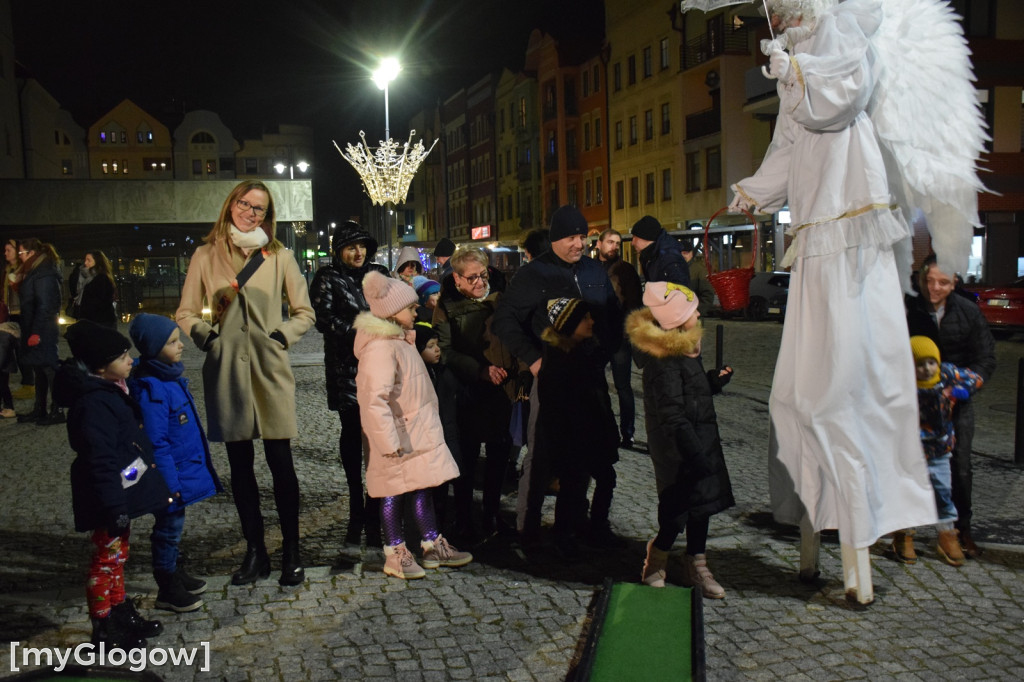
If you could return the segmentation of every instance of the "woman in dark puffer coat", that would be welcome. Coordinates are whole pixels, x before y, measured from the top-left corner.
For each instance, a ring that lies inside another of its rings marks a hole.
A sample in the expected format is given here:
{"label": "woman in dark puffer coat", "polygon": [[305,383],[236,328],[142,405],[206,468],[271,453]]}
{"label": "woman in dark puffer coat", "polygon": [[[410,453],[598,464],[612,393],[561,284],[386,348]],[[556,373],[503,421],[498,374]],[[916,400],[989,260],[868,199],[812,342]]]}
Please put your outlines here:
{"label": "woman in dark puffer coat", "polygon": [[317,271],[310,286],[310,299],[317,316],[316,327],[324,336],[325,366],[328,408],[339,413],[341,424],[339,451],[350,493],[350,513],[345,542],[358,545],[363,528],[366,527],[368,544],[380,546],[380,524],[376,500],[364,496],[362,482],[362,465],[363,461],[361,427],[355,380],[359,363],[353,353],[355,331],[351,326],[360,312],[369,310],[362,288],[363,277],[372,270],[391,276],[384,266],[371,262],[378,248],[377,242],[357,222],[347,221],[337,228],[332,239],[332,262]]}
{"label": "woman in dark puffer coat", "polygon": [[59,331],[58,318],[61,308],[63,278],[60,271],[60,259],[53,246],[34,238],[21,240],[18,251],[23,263],[19,271],[21,279],[16,288],[21,304],[21,346],[19,350],[19,360],[25,365],[35,370],[36,387],[34,408],[31,412],[18,415],[18,422],[43,425],[60,424],[66,420],[62,411],[51,399],[49,413],[47,409],[47,396],[52,394],[55,372],[58,365],[58,345]]}

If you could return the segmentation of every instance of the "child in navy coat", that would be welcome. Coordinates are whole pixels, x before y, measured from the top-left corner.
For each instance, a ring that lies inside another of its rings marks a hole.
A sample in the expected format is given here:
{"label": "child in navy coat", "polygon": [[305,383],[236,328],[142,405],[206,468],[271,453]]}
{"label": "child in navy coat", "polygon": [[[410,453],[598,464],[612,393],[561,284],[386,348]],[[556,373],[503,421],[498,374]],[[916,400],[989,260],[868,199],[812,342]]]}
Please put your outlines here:
{"label": "child in navy coat", "polygon": [[69,327],[66,337],[74,357],[60,365],[54,385],[56,399],[61,407],[69,407],[67,426],[69,443],[76,453],[71,469],[72,499],[76,531],[91,531],[94,548],[86,591],[93,628],[92,643],[125,650],[146,647],[145,638],[160,634],[163,629],[159,622],[143,620],[131,600],[125,599],[124,566],[129,554],[130,519],[164,510],[173,502],[169,491],[154,462],[152,446],[143,428],[142,414],[137,403],[129,397],[126,381],[131,371],[130,341],[116,331],[89,321],[81,321]]}
{"label": "child in navy coat", "polygon": [[179,548],[185,517],[185,507],[223,491],[212,463],[209,445],[190,392],[181,359],[184,346],[176,323],[167,317],[142,313],[132,320],[129,333],[140,353],[129,382],[130,391],[141,407],[146,431],[153,445],[155,461],[174,498],[174,503],[157,515],[151,537],[153,573],[159,588],[155,607],[185,613],[198,609],[203,603],[199,596],[206,588],[206,582],[191,576],[178,564]]}

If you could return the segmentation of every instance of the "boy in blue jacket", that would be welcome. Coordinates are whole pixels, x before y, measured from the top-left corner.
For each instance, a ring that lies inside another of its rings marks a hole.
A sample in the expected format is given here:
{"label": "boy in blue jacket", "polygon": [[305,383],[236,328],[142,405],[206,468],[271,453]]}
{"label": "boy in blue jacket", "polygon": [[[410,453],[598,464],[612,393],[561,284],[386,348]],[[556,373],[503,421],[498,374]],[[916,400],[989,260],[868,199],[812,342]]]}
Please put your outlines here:
{"label": "boy in blue jacket", "polygon": [[190,576],[178,563],[179,545],[184,525],[185,507],[223,490],[212,463],[209,446],[183,371],[181,359],[184,346],[177,325],[167,317],[143,313],[132,319],[128,332],[140,353],[129,382],[130,391],[141,407],[146,431],[154,446],[154,459],[174,498],[174,503],[157,515],[151,537],[153,573],[159,588],[155,607],[181,613],[199,609],[203,603],[199,596],[207,587],[205,581]]}
{"label": "boy in blue jacket", "polygon": [[166,509],[172,500],[164,480],[155,469],[152,446],[143,429],[141,413],[136,402],[129,397],[126,382],[131,370],[130,342],[118,332],[89,321],[81,321],[69,327],[66,337],[74,358],[62,363],[55,378],[54,393],[58,405],[70,408],[67,420],[68,442],[77,455],[71,466],[71,491],[76,532],[91,531],[94,548],[86,590],[93,644],[126,650],[146,647],[146,638],[162,633],[162,623],[142,619],[131,599],[126,599],[123,567],[129,555],[130,519]]}

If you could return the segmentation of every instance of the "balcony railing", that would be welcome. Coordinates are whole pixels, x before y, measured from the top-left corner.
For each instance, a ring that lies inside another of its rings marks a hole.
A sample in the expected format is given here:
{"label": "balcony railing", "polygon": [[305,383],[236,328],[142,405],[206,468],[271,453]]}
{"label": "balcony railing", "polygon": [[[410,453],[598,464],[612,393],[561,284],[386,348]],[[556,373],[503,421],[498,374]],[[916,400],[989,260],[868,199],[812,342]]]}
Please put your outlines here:
{"label": "balcony railing", "polygon": [[744,28],[735,29],[727,26],[723,30],[713,33],[706,33],[692,39],[680,46],[680,57],[683,70],[692,68],[722,54],[743,55],[749,54],[748,30]]}
{"label": "balcony railing", "polygon": [[719,109],[711,109],[686,116],[686,140],[689,140],[716,133],[721,132],[721,113]]}

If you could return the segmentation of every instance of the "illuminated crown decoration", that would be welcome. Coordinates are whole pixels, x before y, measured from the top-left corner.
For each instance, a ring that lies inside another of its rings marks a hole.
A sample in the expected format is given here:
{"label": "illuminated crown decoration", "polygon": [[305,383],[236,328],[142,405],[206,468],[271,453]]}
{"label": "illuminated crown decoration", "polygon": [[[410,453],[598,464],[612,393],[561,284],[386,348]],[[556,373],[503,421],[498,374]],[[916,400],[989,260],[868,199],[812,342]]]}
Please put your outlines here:
{"label": "illuminated crown decoration", "polygon": [[360,131],[361,144],[347,144],[345,152],[334,142],[336,148],[345,160],[353,166],[362,180],[366,192],[374,204],[383,205],[389,202],[396,204],[405,202],[411,182],[420,165],[437,144],[436,139],[429,149],[424,147],[422,140],[413,145],[412,140],[416,130],[411,130],[408,140],[402,145],[389,137],[387,141],[380,140],[380,146],[375,150],[367,144],[364,131]]}

